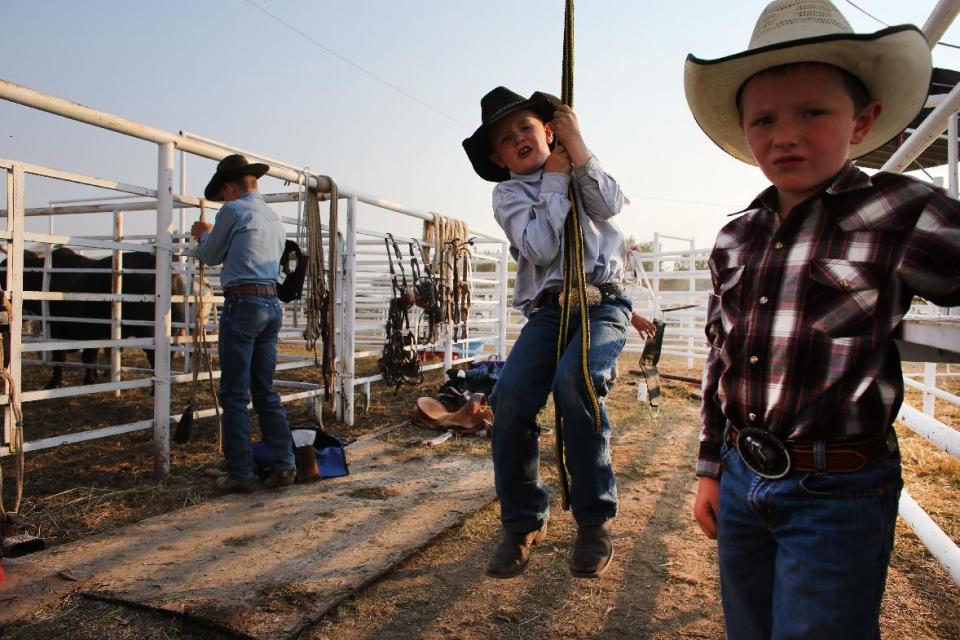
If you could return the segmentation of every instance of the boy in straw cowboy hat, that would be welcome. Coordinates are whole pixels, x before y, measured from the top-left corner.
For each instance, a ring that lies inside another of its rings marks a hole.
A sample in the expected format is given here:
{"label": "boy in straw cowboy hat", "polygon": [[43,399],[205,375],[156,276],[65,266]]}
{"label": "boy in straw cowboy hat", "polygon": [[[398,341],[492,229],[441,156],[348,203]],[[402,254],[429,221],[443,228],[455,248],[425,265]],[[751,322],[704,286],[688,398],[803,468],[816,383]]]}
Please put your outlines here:
{"label": "boy in straw cowboy hat", "polygon": [[701,445],[696,468],[700,481],[694,513],[705,535],[718,540],[721,592],[729,638],[879,638],[878,621],[901,487],[900,458],[892,425],[903,398],[903,379],[893,333],[916,294],[942,305],[960,304],[960,204],[932,185],[889,173],[865,174],[850,162],[900,134],[924,104],[931,73],[929,45],[920,30],[908,25],[855,35],[839,11],[827,0],[777,0],[763,9],[747,51],[716,60],[688,57],[685,72],[687,103],[704,132],[732,157],[759,166],[772,185],[721,230],[709,261],[715,289],[709,305],[706,333],[712,347],[704,372]]}
{"label": "boy in straw cowboy hat", "polygon": [[584,143],[574,111],[549,94],[536,92],[528,99],[500,86],[481,99],[482,125],[462,144],[476,172],[484,179],[498,183],[493,192],[494,216],[509,240],[511,253],[517,263],[513,302],[528,319],[510,353],[490,400],[495,414],[492,441],[495,481],[504,534],[487,567],[488,576],[511,579],[527,567],[530,546],[543,541],[549,510],[547,489],[539,474],[539,431],[535,418],[552,390],[559,401],[565,421],[563,436],[571,478],[570,505],[579,528],[570,563],[572,573],[579,577],[598,577],[608,567],[613,550],[609,521],[616,515],[618,502],[610,455],[609,428],[605,409],[601,410],[601,433],[595,433],[592,412],[581,375],[580,335],[576,332],[558,365],[555,358],[561,316],[558,295],[563,285],[563,226],[570,208],[568,186],[573,179],[583,194],[584,271],[588,283],[597,287],[595,304],[590,307],[590,372],[600,398],[605,394],[631,318],[631,305],[620,288],[623,272],[623,235],[610,219],[620,212],[624,200],[617,182],[604,171]]}
{"label": "boy in straw cowboy hat", "polygon": [[960,204],[932,185],[889,173],[865,174],[850,162],[900,134],[924,104],[931,72],[931,56],[925,36],[913,26],[896,26],[871,34],[854,34],[840,12],[827,0],[777,0],[762,11],[747,51],[711,61],[687,57],[684,86],[691,111],[704,132],[732,157],[759,166],[772,185],[720,231],[709,262],[714,285],[705,331],[712,347],[704,370],[701,443],[697,464],[699,483],[694,515],[707,537],[717,538],[723,606],[729,638],[879,638],[878,618],[892,543],[902,474],[893,423],[904,395],[901,365],[892,334],[917,294],[943,306],[960,304]]}

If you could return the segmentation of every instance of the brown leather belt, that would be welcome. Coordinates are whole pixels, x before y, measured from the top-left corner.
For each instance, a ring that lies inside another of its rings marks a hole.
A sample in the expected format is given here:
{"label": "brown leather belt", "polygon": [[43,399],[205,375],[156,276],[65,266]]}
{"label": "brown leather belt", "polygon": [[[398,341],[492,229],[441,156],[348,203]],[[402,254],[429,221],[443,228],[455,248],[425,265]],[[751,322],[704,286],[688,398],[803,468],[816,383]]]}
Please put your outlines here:
{"label": "brown leather belt", "polygon": [[[809,473],[813,472],[846,473],[858,471],[874,461],[887,457],[896,450],[896,440],[890,436],[845,442],[825,443],[823,450],[823,462],[818,470],[816,462],[817,451],[813,444],[784,443],[790,457],[790,470]],[[728,426],[727,441],[737,449],[741,429],[733,425]]]}
{"label": "brown leather belt", "polygon": [[273,284],[251,283],[243,283],[241,284],[225,287],[224,291],[226,295],[245,295],[276,296],[276,288]]}

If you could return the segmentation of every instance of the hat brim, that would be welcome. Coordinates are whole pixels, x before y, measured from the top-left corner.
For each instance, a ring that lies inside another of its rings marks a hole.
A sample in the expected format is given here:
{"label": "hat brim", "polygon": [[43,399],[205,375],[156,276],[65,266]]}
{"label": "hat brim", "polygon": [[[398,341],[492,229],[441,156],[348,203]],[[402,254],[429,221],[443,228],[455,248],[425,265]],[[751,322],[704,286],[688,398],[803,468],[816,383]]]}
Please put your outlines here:
{"label": "hat brim", "polygon": [[211,179],[205,189],[204,194],[205,199],[213,201],[221,201],[221,196],[220,191],[224,183],[228,181],[244,175],[252,175],[259,179],[269,171],[269,165],[261,163],[249,163],[249,164],[221,171],[217,171]]}
{"label": "hat brim", "polygon": [[502,182],[511,178],[509,170],[494,164],[490,157],[493,152],[493,148],[490,139],[490,130],[492,126],[503,118],[517,111],[526,109],[534,111],[546,122],[552,121],[555,110],[561,105],[560,100],[553,95],[541,92],[534,92],[528,100],[521,102],[498,114],[496,118],[482,125],[468,138],[463,141],[462,145],[467,154],[476,173],[485,180],[493,182]]}
{"label": "hat brim", "polygon": [[756,165],[742,130],[736,100],[741,86],[754,75],[768,68],[794,63],[817,62],[842,68],[861,80],[872,98],[881,103],[881,114],[868,135],[858,144],[851,146],[849,157],[855,159],[880,147],[903,131],[926,103],[932,71],[932,61],[930,48],[922,32],[911,24],[886,28],[873,34],[842,34],[795,40],[708,61],[688,54],[684,71],[684,85],[687,102],[698,125],[723,151],[744,162]]}

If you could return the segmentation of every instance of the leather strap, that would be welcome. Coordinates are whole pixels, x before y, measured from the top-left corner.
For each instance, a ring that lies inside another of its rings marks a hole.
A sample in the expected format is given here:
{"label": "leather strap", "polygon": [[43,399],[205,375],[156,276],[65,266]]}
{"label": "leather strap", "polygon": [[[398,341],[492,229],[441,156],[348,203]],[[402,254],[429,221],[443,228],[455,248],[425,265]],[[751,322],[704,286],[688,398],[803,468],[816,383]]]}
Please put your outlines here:
{"label": "leather strap", "polygon": [[[822,454],[825,459],[824,468],[817,469],[815,445],[785,442],[790,457],[792,470],[809,473],[813,472],[844,473],[859,471],[872,462],[889,456],[893,451],[887,437],[880,437],[846,442],[824,443]],[[736,448],[740,429],[733,425],[729,425],[727,441]]]}
{"label": "leather strap", "polygon": [[249,295],[276,296],[276,287],[272,284],[254,283],[243,283],[241,284],[225,287],[224,292],[228,295],[240,295],[244,294]]}

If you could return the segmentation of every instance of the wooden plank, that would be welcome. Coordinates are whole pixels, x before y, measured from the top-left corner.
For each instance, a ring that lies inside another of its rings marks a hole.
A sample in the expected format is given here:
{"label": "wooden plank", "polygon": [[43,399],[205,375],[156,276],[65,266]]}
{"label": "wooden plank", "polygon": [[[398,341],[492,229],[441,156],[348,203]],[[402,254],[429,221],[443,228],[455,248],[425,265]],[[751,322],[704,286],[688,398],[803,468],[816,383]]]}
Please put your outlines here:
{"label": "wooden plank", "polygon": [[[169,612],[247,638],[286,638],[295,636],[356,590],[365,586],[438,535],[493,499],[492,463],[487,459],[414,450],[370,439],[348,448],[352,475],[274,492],[230,496],[144,521],[103,535],[9,562],[8,573],[21,575],[18,597],[0,609],[0,625],[15,620],[41,604],[78,588],[87,596]],[[56,577],[64,572],[85,579],[70,584]]]}

